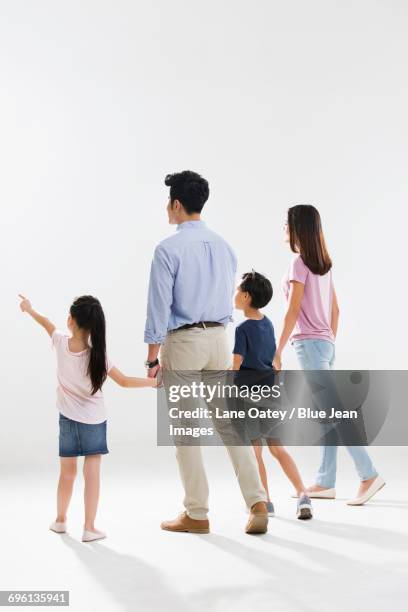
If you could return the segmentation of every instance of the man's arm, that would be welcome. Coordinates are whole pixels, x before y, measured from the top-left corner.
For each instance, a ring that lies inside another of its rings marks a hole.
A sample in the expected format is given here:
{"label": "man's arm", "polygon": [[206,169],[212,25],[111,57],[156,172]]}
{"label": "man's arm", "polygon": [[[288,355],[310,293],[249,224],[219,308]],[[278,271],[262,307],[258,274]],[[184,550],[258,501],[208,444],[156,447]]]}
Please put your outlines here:
{"label": "man's arm", "polygon": [[[151,268],[148,295],[147,316],[145,328],[144,340],[148,345],[147,361],[154,361],[157,359],[161,345],[166,337],[173,299],[174,271],[174,263],[166,249],[160,244],[155,250]],[[148,376],[153,377],[158,373],[159,365],[148,369]]]}
{"label": "man's arm", "polygon": [[231,309],[229,319],[232,323],[233,321],[233,315],[232,317],[233,308],[232,303],[233,305],[233,298],[236,288],[237,263],[237,257],[233,249],[228,245],[230,253],[231,261],[232,278],[231,295]]}
{"label": "man's arm", "polygon": [[[151,362],[155,362],[158,358],[159,353],[161,344],[149,344],[148,346],[147,361]],[[153,366],[149,366],[147,369],[147,374],[148,378],[155,378],[160,370],[160,364],[158,363]]]}

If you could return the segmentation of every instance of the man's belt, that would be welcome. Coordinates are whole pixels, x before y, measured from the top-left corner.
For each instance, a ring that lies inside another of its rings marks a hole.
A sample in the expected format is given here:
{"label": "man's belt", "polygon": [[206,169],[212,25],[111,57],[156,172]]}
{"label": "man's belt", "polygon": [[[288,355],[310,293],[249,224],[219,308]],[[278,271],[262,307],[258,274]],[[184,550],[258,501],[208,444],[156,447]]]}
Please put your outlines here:
{"label": "man's belt", "polygon": [[218,322],[208,321],[201,321],[201,322],[189,324],[186,324],[178,328],[171,330],[170,333],[174,333],[175,332],[192,328],[200,328],[204,329],[212,327],[222,326],[223,324]]}

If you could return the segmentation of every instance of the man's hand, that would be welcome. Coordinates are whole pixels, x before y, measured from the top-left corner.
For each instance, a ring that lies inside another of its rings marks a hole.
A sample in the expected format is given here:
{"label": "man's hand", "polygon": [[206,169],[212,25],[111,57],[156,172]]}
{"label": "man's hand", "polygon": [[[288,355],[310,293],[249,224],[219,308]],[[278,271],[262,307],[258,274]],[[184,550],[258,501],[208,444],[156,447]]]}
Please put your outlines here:
{"label": "man's hand", "polygon": [[20,294],[18,294],[21,299],[20,306],[21,311],[24,312],[28,312],[32,311],[32,307],[31,303],[28,298]]}
{"label": "man's hand", "polygon": [[273,366],[274,370],[278,372],[281,371],[282,367],[281,357],[280,353],[276,352],[273,361]]}
{"label": "man's hand", "polygon": [[153,368],[147,368],[147,377],[150,378],[156,378],[157,375],[160,369],[160,364],[156,364],[158,365],[151,367]]}

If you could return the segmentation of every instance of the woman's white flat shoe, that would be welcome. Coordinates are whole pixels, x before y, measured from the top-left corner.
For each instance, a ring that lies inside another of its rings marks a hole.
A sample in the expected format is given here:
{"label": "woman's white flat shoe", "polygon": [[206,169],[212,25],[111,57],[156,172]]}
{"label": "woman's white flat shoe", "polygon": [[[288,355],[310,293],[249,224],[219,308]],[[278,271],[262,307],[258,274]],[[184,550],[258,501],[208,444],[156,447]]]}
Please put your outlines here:
{"label": "woman's white flat shoe", "polygon": [[306,493],[309,498],[322,499],[334,499],[336,496],[336,490],[333,488],[328,488],[330,489],[325,489],[321,491],[310,491],[306,490]]}
{"label": "woman's white flat shoe", "polygon": [[49,529],[57,533],[65,533],[66,531],[66,523],[64,522],[58,522],[55,521],[50,525]]}
{"label": "woman's white flat shoe", "polygon": [[381,476],[377,476],[376,478],[367,490],[363,495],[357,498],[346,501],[347,505],[355,506],[362,505],[371,499],[378,491],[384,487],[386,483]]}
{"label": "woman's white flat shoe", "polygon": [[106,534],[104,532],[98,531],[96,532],[85,530],[84,529],[82,538],[82,542],[89,542],[97,540],[106,538]]}

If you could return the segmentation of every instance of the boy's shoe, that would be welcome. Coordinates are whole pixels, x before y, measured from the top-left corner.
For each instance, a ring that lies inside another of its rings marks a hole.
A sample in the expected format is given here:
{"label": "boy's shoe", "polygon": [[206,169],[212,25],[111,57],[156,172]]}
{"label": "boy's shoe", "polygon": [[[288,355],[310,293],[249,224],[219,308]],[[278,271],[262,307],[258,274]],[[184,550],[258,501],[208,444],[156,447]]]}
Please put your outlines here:
{"label": "boy's shoe", "polygon": [[313,517],[311,500],[306,494],[302,494],[298,499],[297,508],[297,518],[301,520],[307,520]]}
{"label": "boy's shoe", "polygon": [[106,534],[104,532],[98,531],[89,531],[84,529],[82,537],[82,542],[89,542],[106,538]]}
{"label": "boy's shoe", "polygon": [[380,490],[384,487],[386,483],[381,476],[377,476],[365,493],[359,497],[351,500],[346,501],[347,505],[355,506],[356,505],[362,505],[368,501]]}
{"label": "boy's shoe", "polygon": [[268,513],[267,508],[265,502],[257,502],[251,507],[248,521],[245,528],[245,532],[248,534],[262,534],[267,532],[268,520]]}
{"label": "boy's shoe", "polygon": [[66,533],[66,523],[64,522],[60,522],[54,521],[49,527],[49,529],[57,533]]}
{"label": "boy's shoe", "polygon": [[275,511],[273,503],[270,501],[268,502],[266,502],[266,506],[269,518],[270,517],[274,517],[275,515]]}
{"label": "boy's shoe", "polygon": [[183,532],[199,534],[208,534],[210,530],[209,529],[209,523],[208,519],[203,520],[199,520],[191,518],[186,512],[182,512],[176,519],[168,521],[161,522],[161,529],[169,531],[178,532]]}

